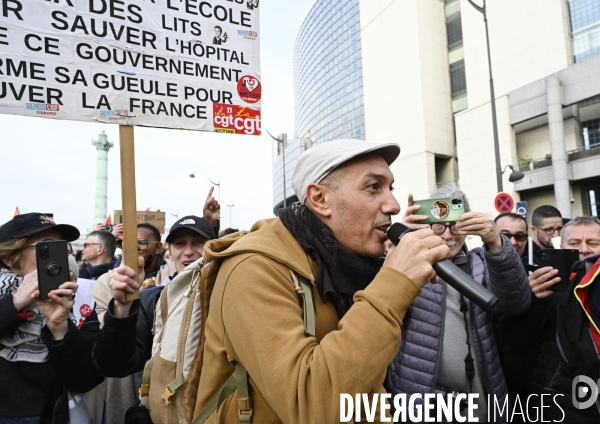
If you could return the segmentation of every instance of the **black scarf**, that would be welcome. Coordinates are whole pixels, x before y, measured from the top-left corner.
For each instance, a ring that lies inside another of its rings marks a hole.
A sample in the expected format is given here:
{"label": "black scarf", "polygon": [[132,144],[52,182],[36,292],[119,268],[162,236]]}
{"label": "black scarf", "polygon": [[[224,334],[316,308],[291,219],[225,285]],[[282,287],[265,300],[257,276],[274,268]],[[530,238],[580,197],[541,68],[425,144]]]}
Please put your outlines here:
{"label": "black scarf", "polygon": [[340,319],[345,314],[353,304],[353,296],[357,291],[365,289],[379,271],[382,265],[382,260],[360,256],[342,247],[336,239],[329,227],[320,220],[305,206],[300,203],[296,203],[279,211],[279,216],[283,224],[300,244],[305,252],[315,261],[318,267],[318,273],[316,279],[316,286],[323,304],[332,301]]}

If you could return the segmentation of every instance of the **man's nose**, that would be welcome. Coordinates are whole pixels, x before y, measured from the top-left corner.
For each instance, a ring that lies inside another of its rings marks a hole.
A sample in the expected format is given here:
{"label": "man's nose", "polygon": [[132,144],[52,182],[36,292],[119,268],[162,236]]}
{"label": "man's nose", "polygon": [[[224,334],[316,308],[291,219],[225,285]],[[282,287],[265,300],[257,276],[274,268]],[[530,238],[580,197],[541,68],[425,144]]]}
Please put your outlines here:
{"label": "man's nose", "polygon": [[446,226],[442,234],[440,235],[443,240],[451,240],[453,237],[451,230],[449,226]]}
{"label": "man's nose", "polygon": [[397,215],[400,211],[400,205],[391,191],[388,191],[386,197],[382,206],[382,212],[387,215]]}
{"label": "man's nose", "polygon": [[512,236],[511,238],[510,236],[510,241],[513,246],[517,246],[517,242],[514,236]]}

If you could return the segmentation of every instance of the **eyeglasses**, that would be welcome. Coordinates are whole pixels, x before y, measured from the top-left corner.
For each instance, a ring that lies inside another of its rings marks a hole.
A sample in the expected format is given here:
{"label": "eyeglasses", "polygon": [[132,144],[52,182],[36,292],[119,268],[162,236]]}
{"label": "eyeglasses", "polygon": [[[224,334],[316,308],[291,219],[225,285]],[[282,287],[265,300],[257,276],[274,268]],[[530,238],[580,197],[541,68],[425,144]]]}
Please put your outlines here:
{"label": "eyeglasses", "polygon": [[430,224],[432,231],[437,235],[442,235],[446,230],[446,228],[449,228],[451,233],[455,235],[459,235],[459,230],[455,227],[456,223],[457,222],[453,222],[448,224],[438,223]]}
{"label": "eyeglasses", "polygon": [[543,231],[548,235],[551,235],[555,233],[553,232],[558,232],[559,236],[563,228],[562,226],[557,228],[549,227],[548,228],[536,227],[536,228]]}
{"label": "eyeglasses", "polygon": [[157,241],[152,241],[145,239],[137,239],[138,249],[144,250],[144,249],[148,248],[149,244],[152,243],[160,243]]}
{"label": "eyeglasses", "polygon": [[527,234],[520,232],[521,233],[511,234],[507,232],[501,232],[501,234],[502,234],[509,238],[513,238],[518,242],[523,242],[527,240],[528,236]]}
{"label": "eyeglasses", "polygon": [[103,245],[100,243],[84,243],[83,246],[85,248],[89,247],[87,246],[96,245]]}

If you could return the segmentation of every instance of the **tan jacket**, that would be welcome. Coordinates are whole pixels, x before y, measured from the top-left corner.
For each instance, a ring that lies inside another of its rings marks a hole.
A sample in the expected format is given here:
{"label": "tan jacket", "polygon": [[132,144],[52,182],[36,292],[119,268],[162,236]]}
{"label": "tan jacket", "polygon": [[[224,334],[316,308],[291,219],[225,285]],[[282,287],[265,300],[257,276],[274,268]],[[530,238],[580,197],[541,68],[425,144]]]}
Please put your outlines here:
{"label": "tan jacket", "polygon": [[[99,320],[102,327],[104,325],[103,317],[107,310],[108,304],[113,297],[112,290],[109,285],[113,271],[111,270],[98,278],[92,289],[92,294],[96,302],[95,309]],[[172,276],[176,271],[174,262],[166,259],[166,263],[161,266],[156,276],[155,286],[159,286],[165,284],[167,281],[168,277]]]}
{"label": "tan jacket", "polygon": [[[200,380],[195,412],[196,417],[213,395],[235,371],[234,360],[242,363],[248,371],[253,403],[252,423],[334,423],[340,421],[340,394],[385,393],[383,385],[387,367],[398,351],[402,317],[420,291],[419,287],[402,274],[390,268],[383,268],[365,291],[356,292],[353,305],[342,320],[338,320],[335,308],[331,303],[322,304],[314,283],[317,267],[278,218],[256,223],[250,233],[232,245],[227,238],[210,241],[205,247],[204,256],[209,260],[225,258],[216,281],[206,326],[206,342],[204,352],[204,365]],[[311,281],[315,306],[316,337],[305,336],[303,315],[289,269]],[[236,391],[223,404],[219,411],[220,422],[230,424],[239,423]],[[375,418],[379,423],[379,410]],[[213,422],[214,415],[206,421]]]}

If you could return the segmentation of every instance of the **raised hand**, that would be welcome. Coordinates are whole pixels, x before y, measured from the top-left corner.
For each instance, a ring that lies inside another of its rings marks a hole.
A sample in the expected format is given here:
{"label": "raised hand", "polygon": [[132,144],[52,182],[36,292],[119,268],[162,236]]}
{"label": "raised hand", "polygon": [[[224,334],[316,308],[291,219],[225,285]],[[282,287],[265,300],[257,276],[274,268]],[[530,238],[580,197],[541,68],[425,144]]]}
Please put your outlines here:
{"label": "raised hand", "polygon": [[211,227],[216,227],[220,213],[220,205],[218,201],[213,197],[214,186],[211,186],[204,204],[203,213],[203,218],[210,223]]}
{"label": "raised hand", "polygon": [[[73,281],[62,283],[59,288],[48,293],[48,300],[39,300],[39,290],[35,291],[33,296],[36,300],[41,313],[45,320],[47,326],[56,340],[62,340],[68,331],[68,321],[69,314],[75,302],[75,294],[78,288],[78,284]],[[73,274],[71,273],[71,277],[73,280]]]}
{"label": "raised hand", "polygon": [[413,205],[414,200],[412,194],[409,194],[408,199],[408,206],[403,217],[402,222],[405,225],[415,230],[419,229],[423,229],[430,228],[429,224],[418,223],[415,221],[421,221],[426,219],[429,217],[426,215],[414,215],[421,207],[421,205]]}
{"label": "raised hand", "polygon": [[119,224],[117,224],[113,227],[112,234],[116,237],[123,234],[123,224],[121,223]]}
{"label": "raised hand", "polygon": [[502,239],[491,216],[487,213],[475,212],[468,212],[460,216],[456,224],[456,228],[462,235],[475,235],[479,236],[491,252],[496,252],[501,250],[502,246]]}
{"label": "raised hand", "polygon": [[35,270],[24,276],[22,281],[17,290],[13,295],[13,303],[17,311],[20,312],[27,308],[35,302],[33,295],[38,289],[38,285],[37,270]]}
{"label": "raised hand", "polygon": [[113,296],[115,300],[114,305],[114,315],[118,318],[123,318],[128,316],[133,301],[129,301],[125,298],[128,293],[132,293],[140,288],[144,279],[145,274],[144,269],[144,259],[140,256],[138,259],[138,268],[137,272],[123,264],[113,271],[109,285],[113,291]]}
{"label": "raised hand", "polygon": [[538,300],[544,299],[550,297],[553,293],[551,287],[561,281],[561,278],[557,276],[559,271],[551,267],[544,267],[538,269],[528,277],[531,290]]}

